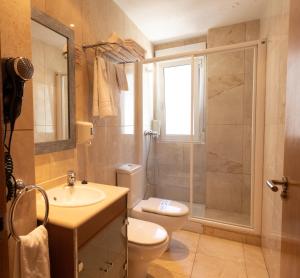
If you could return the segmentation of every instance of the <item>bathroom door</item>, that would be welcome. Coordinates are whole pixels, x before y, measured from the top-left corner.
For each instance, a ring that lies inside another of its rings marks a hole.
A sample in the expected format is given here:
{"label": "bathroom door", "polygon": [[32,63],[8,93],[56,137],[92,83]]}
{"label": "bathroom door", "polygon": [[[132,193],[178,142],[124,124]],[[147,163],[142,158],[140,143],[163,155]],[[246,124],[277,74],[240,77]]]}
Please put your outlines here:
{"label": "bathroom door", "polygon": [[288,179],[288,198],[283,200],[282,215],[282,228],[281,267],[281,278],[293,278],[300,277],[300,27],[300,4],[299,0],[290,0],[290,21],[287,76],[286,107],[286,116],[285,123],[286,129],[285,133],[284,166],[284,174]]}
{"label": "bathroom door", "polygon": [[[2,113],[2,80],[1,65],[0,68],[0,277],[7,278],[8,276],[8,249],[7,234],[4,228],[4,220],[6,212],[6,199],[4,169],[4,148],[2,140],[3,136]],[[1,32],[0,34],[0,59],[1,57]]]}

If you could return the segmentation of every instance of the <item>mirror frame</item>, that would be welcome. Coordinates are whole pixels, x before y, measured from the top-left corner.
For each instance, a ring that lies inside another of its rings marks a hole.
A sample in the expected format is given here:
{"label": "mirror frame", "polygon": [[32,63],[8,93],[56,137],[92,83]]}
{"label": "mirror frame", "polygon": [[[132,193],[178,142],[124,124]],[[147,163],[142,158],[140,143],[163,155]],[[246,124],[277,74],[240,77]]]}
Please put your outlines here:
{"label": "mirror frame", "polygon": [[68,61],[68,102],[69,124],[69,139],[65,140],[61,140],[45,142],[35,143],[35,154],[41,154],[61,151],[74,148],[76,147],[75,132],[75,54],[74,35],[74,31],[57,20],[51,17],[45,13],[38,10],[32,7],[31,12],[31,20],[32,20],[42,25],[63,36],[67,39]]}

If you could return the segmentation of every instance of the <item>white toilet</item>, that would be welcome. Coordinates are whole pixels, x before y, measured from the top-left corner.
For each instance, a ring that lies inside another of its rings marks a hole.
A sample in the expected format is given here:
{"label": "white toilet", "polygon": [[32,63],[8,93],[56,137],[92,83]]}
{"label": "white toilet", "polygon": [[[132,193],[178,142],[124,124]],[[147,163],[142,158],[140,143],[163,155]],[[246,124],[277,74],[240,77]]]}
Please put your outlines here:
{"label": "white toilet", "polygon": [[149,263],[159,257],[164,253],[168,246],[169,240],[168,235],[165,229],[161,226],[157,224],[150,222],[132,218],[129,217],[128,234],[128,256],[129,258],[128,275],[129,278],[145,278],[147,275],[147,271]]}
{"label": "white toilet", "polygon": [[[155,223],[128,217],[129,224],[128,227],[128,249],[129,267],[128,265],[129,278],[145,278],[147,275],[147,271],[149,263],[162,255],[168,247],[169,239],[167,231],[161,226]],[[141,166],[137,165],[126,164],[117,169],[118,176],[118,185],[123,186],[127,185],[126,187],[130,188],[128,195],[128,202],[127,204],[129,211],[141,200],[143,193],[140,182],[142,181]]]}
{"label": "white toilet", "polygon": [[134,164],[122,164],[117,170],[117,182],[118,186],[126,187],[130,189],[130,192],[128,198],[128,207],[130,210],[130,216],[137,219],[153,222],[162,226],[167,230],[170,241],[171,240],[172,232],[182,228],[185,223],[188,219],[189,208],[184,204],[174,201],[155,198],[150,198],[147,200],[143,200],[144,195],[143,174],[142,166]]}

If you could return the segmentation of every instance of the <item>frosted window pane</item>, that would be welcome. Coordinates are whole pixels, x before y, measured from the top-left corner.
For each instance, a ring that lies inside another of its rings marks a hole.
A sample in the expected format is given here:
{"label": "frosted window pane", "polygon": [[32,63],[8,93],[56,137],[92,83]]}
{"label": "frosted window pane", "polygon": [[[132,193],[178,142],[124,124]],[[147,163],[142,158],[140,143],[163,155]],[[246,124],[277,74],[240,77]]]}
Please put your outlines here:
{"label": "frosted window pane", "polygon": [[126,74],[128,85],[128,91],[123,91],[120,93],[121,123],[122,126],[121,129],[122,134],[134,134],[134,69],[132,65],[128,65],[125,69],[126,69]]}
{"label": "frosted window pane", "polygon": [[189,135],[191,132],[191,65],[179,65],[181,66],[169,67],[164,68],[165,94],[165,111],[166,131],[166,135]]}

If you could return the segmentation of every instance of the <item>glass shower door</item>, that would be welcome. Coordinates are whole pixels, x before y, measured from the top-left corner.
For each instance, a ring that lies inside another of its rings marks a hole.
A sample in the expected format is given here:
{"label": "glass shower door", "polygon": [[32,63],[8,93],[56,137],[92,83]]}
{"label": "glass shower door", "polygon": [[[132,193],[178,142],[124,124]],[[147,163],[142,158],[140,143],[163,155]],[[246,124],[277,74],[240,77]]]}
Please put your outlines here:
{"label": "glass shower door", "polygon": [[[201,142],[191,142],[191,201],[192,217],[245,226],[251,226],[252,166],[253,110],[254,96],[256,47],[227,52],[206,55],[205,94],[205,99],[203,108],[205,112],[201,119],[205,122],[202,127],[203,135]],[[195,85],[194,95],[201,95],[199,88]]]}

